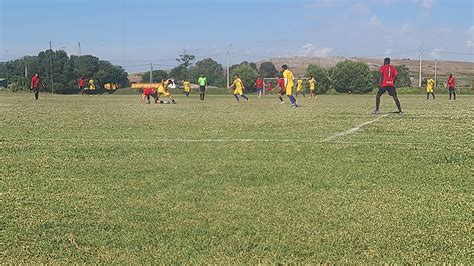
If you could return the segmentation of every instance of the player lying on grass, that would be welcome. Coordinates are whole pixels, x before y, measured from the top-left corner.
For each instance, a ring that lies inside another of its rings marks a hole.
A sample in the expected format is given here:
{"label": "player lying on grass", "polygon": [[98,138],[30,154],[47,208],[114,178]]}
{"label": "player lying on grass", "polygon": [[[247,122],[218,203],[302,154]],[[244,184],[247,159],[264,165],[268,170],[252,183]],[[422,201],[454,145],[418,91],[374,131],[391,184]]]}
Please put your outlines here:
{"label": "player lying on grass", "polygon": [[141,102],[144,102],[145,97],[147,99],[147,103],[150,104],[150,97],[154,97],[156,101],[157,95],[157,94],[154,88],[150,87],[151,88],[144,88],[143,91],[142,95]]}
{"label": "player lying on grass", "polygon": [[243,83],[238,74],[236,74],[234,78],[234,82],[233,83],[230,87],[230,89],[234,89],[233,94],[236,99],[238,103],[240,103],[239,94],[240,96],[240,97],[245,98],[247,101],[248,102],[250,101],[248,97],[243,93],[244,86]]}
{"label": "player lying on grass", "polygon": [[395,82],[398,75],[397,69],[390,64],[390,58],[384,58],[384,65],[379,68],[380,77],[379,84],[379,90],[376,95],[376,106],[374,114],[380,114],[379,108],[381,95],[388,91],[389,95],[393,97],[398,109],[398,113],[402,113],[400,104],[395,87]]}
{"label": "player lying on grass", "polygon": [[169,93],[168,88],[170,81],[171,80],[165,79],[167,80],[162,80],[158,88],[157,95],[157,96],[155,99],[155,103],[161,103],[161,104],[165,103],[169,103],[168,101],[164,101],[160,100],[160,97],[163,96],[170,97],[168,98],[172,101],[170,102],[174,104],[176,103],[170,92]]}
{"label": "player lying on grass", "polygon": [[297,107],[296,100],[292,93],[294,82],[294,78],[293,73],[289,70],[287,65],[285,64],[283,65],[282,65],[284,81],[285,81],[285,89],[286,95],[289,99],[291,103],[291,107],[295,108]]}
{"label": "player lying on grass", "polygon": [[274,89],[275,89],[279,87],[280,89],[280,91],[278,93],[278,97],[280,101],[281,104],[284,104],[284,99],[283,101],[282,95],[285,95],[285,83],[284,79],[277,76],[275,77],[276,81],[276,85]]}

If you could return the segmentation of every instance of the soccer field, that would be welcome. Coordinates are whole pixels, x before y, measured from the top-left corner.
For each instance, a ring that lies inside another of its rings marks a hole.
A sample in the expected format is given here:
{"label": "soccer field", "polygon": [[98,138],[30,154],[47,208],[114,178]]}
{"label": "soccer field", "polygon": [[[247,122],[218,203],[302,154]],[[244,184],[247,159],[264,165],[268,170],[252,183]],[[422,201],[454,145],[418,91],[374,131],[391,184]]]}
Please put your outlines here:
{"label": "soccer field", "polygon": [[393,100],[386,95],[382,96],[381,110],[388,115],[371,116],[375,100],[375,95],[322,95],[319,100],[300,99],[301,108],[291,109],[288,103],[280,105],[275,95],[258,99],[252,95],[251,102],[237,104],[231,95],[208,96],[203,103],[195,93],[191,98],[178,97],[176,105],[139,104],[138,96],[67,96],[44,94],[35,103],[32,94],[0,94],[1,228],[1,263],[97,263],[102,262],[133,263],[159,262],[164,263],[308,263],[453,262],[472,263],[473,154],[472,147],[473,96],[459,95],[457,101],[448,101],[445,94],[427,102],[424,95],[401,95],[400,100],[406,115],[388,114],[396,109]]}

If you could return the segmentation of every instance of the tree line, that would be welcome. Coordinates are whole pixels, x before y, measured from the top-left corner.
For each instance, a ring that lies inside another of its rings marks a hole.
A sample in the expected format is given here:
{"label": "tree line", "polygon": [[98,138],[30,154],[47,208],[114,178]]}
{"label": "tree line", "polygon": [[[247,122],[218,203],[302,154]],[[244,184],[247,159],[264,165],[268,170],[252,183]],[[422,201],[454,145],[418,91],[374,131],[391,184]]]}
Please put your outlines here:
{"label": "tree line", "polygon": [[[319,93],[325,93],[331,90],[342,93],[365,93],[370,92],[378,86],[380,76],[377,70],[371,71],[366,63],[357,61],[348,60],[337,63],[333,68],[325,68],[311,63],[306,69],[304,75],[306,77],[313,76],[316,80],[316,86]],[[162,70],[157,70],[153,71],[153,79],[157,81],[168,78],[173,78],[180,82],[187,78],[192,82],[196,82],[202,72],[207,78],[210,85],[220,87],[226,87],[226,76],[224,67],[216,61],[210,58],[203,59],[193,64],[195,56],[191,55],[181,55],[177,60],[180,64],[169,72]],[[244,61],[239,64],[232,65],[229,69],[231,82],[235,75],[239,74],[247,90],[254,90],[253,86],[258,76],[265,78],[273,78],[281,74],[272,62],[262,62],[259,67],[256,63]],[[409,70],[405,65],[395,66],[400,74],[396,82],[396,87],[407,87],[411,86]],[[142,82],[148,82],[151,74],[147,72],[142,75]]]}
{"label": "tree line", "polygon": [[[54,51],[52,50],[41,51],[37,56],[27,56],[16,60],[0,63],[0,77],[7,78],[12,87],[23,89],[29,89],[31,77],[37,72],[46,86],[45,91],[52,91],[53,88],[56,93],[72,93],[77,91],[79,78],[91,79],[95,79],[99,91],[103,89],[103,85],[107,83],[116,83],[121,87],[125,87],[129,85],[127,74],[122,67],[114,65],[105,60],[101,60],[95,56],[89,55],[78,56],[74,55],[68,56],[66,52],[61,50]],[[53,87],[51,85],[51,69],[53,73]],[[25,70],[27,71],[25,78]]]}
{"label": "tree line", "polygon": [[[53,88],[55,93],[74,93],[77,89],[78,78],[94,79],[99,86],[99,90],[105,83],[117,83],[121,88],[129,85],[127,74],[122,67],[113,65],[109,62],[90,55],[78,56],[74,55],[68,56],[66,52],[61,50],[56,51],[47,50],[41,52],[36,56],[27,56],[16,60],[0,63],[0,78],[7,78],[12,87],[28,89],[31,78],[35,73],[39,73],[46,87],[46,91],[52,91],[50,73],[52,68],[54,84]],[[367,63],[349,60],[337,63],[333,68],[325,68],[311,63],[302,74],[306,77],[313,76],[316,80],[316,88],[319,93],[325,93],[331,90],[342,93],[368,93],[378,86],[379,75],[378,71],[371,71]],[[211,58],[206,58],[194,63],[195,55],[183,54],[176,59],[179,65],[169,71],[157,70],[152,72],[154,81],[169,78],[175,78],[179,83],[185,79],[189,79],[192,83],[196,82],[201,73],[207,77],[209,86],[226,87],[226,74],[224,66]],[[232,77],[239,74],[247,90],[251,90],[258,76],[265,78],[273,78],[281,74],[272,62],[262,62],[259,67],[255,62],[244,61],[239,64],[232,65],[229,70],[232,83]],[[411,86],[408,68],[403,65],[396,67],[400,73],[396,83],[396,87],[407,87]],[[145,71],[142,75],[142,81],[147,83],[150,79],[150,73]],[[25,69],[26,65],[28,69],[27,75],[25,78]]]}

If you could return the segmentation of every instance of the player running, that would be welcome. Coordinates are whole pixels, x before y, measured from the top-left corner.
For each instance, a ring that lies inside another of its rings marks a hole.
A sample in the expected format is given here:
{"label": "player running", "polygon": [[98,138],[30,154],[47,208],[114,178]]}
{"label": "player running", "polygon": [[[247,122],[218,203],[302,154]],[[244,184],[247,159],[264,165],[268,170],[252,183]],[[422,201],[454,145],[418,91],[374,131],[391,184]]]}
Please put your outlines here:
{"label": "player running", "polygon": [[258,76],[257,80],[256,81],[253,86],[255,86],[257,90],[258,99],[259,98],[261,98],[261,96],[263,93],[263,88],[264,84],[263,80],[261,76]]}
{"label": "player running", "polygon": [[287,65],[285,64],[283,65],[282,65],[284,81],[285,81],[285,91],[288,98],[290,99],[291,105],[292,108],[296,108],[297,106],[295,97],[292,94],[293,87],[294,83],[294,78],[293,73],[289,70]]}
{"label": "player running", "polygon": [[276,81],[276,85],[274,89],[280,87],[280,91],[278,93],[278,97],[280,101],[280,104],[284,104],[284,101],[282,97],[285,93],[285,83],[284,79],[278,76],[275,77]]}
{"label": "player running", "polygon": [[170,81],[167,78],[166,80],[162,80],[158,88],[157,95],[157,96],[155,99],[155,103],[167,103],[169,102],[160,100],[160,97],[163,96],[169,97],[172,103],[174,104],[176,103],[174,99],[168,90],[168,86]]}
{"label": "player running", "polygon": [[315,93],[315,79],[312,75],[309,80],[309,84],[310,94],[309,99],[312,99],[312,97],[315,97],[316,101],[318,99],[317,95]]}
{"label": "player running", "polygon": [[425,99],[429,100],[429,94],[432,94],[433,98],[434,101],[435,99],[435,95],[433,91],[434,86],[435,84],[435,80],[430,77],[427,81],[426,93],[426,97],[428,97]]}
{"label": "player running", "polygon": [[301,93],[305,98],[305,94],[303,85],[303,81],[301,77],[301,75],[298,76],[297,84],[297,88],[296,97],[298,97],[298,93],[299,94]]}
{"label": "player running", "polygon": [[187,78],[183,81],[183,90],[186,97],[189,97],[190,91],[190,83]]}
{"label": "player running", "polygon": [[384,65],[379,68],[380,77],[379,86],[380,86],[376,96],[376,106],[374,114],[380,114],[379,108],[381,95],[388,91],[389,95],[393,97],[398,109],[398,113],[402,114],[402,112],[400,104],[395,87],[395,82],[398,75],[397,69],[390,64],[390,58],[384,58]]}
{"label": "player running", "polygon": [[238,74],[236,74],[234,80],[233,84],[230,87],[230,89],[234,88],[233,94],[239,104],[240,103],[239,94],[243,99],[244,97],[247,101],[248,102],[250,101],[248,97],[243,93],[244,86],[243,83]]}
{"label": "player running", "polygon": [[31,90],[33,90],[35,94],[35,100],[38,100],[39,96],[40,87],[43,86],[41,87],[45,88],[45,86],[40,77],[38,73],[35,73],[31,80]]}
{"label": "player running", "polygon": [[455,85],[456,81],[452,74],[449,74],[449,76],[447,82],[449,94],[449,100],[451,100],[451,96],[453,95],[454,96],[454,100],[456,100]]}

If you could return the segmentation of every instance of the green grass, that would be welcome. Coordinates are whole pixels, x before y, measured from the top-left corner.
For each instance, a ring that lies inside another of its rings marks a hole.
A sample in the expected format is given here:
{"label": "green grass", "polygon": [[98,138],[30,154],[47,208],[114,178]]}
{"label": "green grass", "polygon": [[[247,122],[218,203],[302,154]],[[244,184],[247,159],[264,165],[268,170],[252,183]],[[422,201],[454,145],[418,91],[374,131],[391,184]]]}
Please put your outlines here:
{"label": "green grass", "polygon": [[[0,231],[1,263],[150,263],[304,263],[376,263],[389,262],[412,263],[431,262],[472,263],[473,154],[472,147],[473,96],[461,95],[457,101],[448,101],[446,95],[439,95],[436,101],[426,101],[423,95],[402,95],[400,99],[406,115],[390,114],[352,134],[325,141],[327,137],[372,120],[374,96],[341,95],[321,96],[319,100],[301,99],[302,108],[290,109],[288,104],[280,105],[275,95],[258,100],[253,96],[251,103],[236,104],[231,95],[211,96],[201,103],[195,93],[189,100],[178,96],[176,105],[139,104],[138,96],[124,95],[82,96],[40,95],[40,100],[35,102],[30,94],[0,94],[0,152],[1,202]],[[386,94],[382,99],[382,111],[395,110],[393,101]]]}

